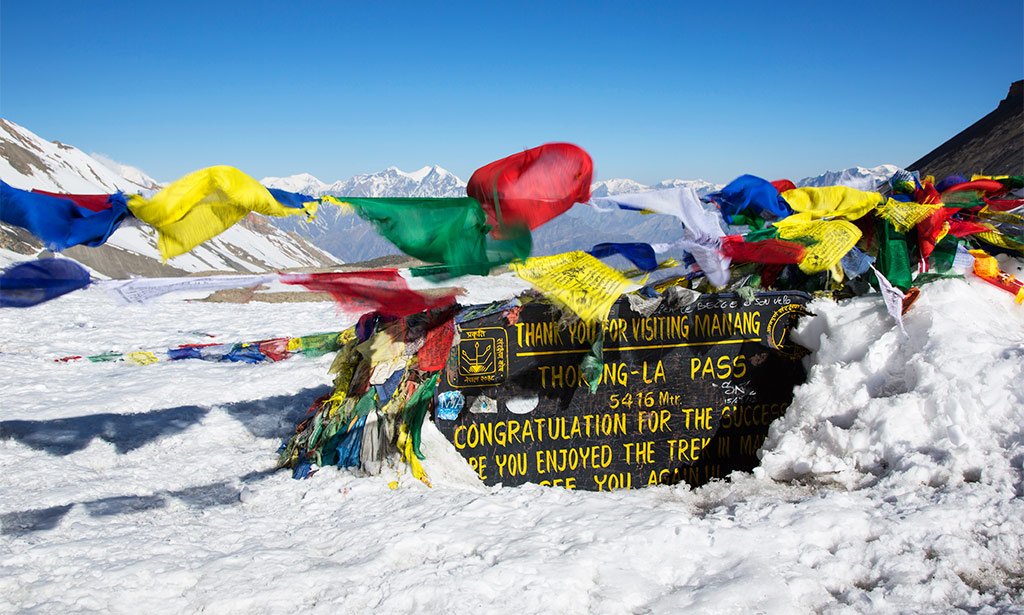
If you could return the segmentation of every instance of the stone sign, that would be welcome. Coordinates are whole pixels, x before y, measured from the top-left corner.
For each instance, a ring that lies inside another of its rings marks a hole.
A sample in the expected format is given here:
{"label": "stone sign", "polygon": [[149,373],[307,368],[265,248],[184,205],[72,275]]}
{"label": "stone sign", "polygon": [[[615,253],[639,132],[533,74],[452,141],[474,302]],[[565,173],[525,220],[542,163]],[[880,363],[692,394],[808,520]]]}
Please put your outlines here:
{"label": "stone sign", "polygon": [[[787,342],[787,333],[811,297],[801,292],[761,292],[748,303],[736,294],[704,295],[686,306],[661,306],[647,317],[632,310],[625,296],[617,301],[604,322],[590,324],[580,321],[559,325],[560,311],[544,301],[535,301],[515,310],[481,311],[481,316],[462,319],[438,388],[435,418],[438,427],[477,472],[485,484],[513,486],[528,482],[589,490],[611,490],[685,481],[695,486],[737,470],[753,469],[770,423],[783,414],[793,395],[793,388],[806,378],[800,360],[803,350]],[[603,363],[594,393],[582,364],[599,339],[603,339]]]}

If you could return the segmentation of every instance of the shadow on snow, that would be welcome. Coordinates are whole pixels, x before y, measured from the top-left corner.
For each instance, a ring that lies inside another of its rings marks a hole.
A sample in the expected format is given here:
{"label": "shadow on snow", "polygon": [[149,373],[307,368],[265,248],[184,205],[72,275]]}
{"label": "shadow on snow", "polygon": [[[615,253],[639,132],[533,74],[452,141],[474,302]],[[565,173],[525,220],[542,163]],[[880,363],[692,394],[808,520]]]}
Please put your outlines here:
{"label": "shadow on snow", "polygon": [[[125,414],[108,413],[50,420],[18,420],[0,421],[0,440],[13,440],[53,455],[63,456],[85,449],[95,437],[113,444],[118,454],[124,454],[167,436],[178,434],[201,421],[212,409],[195,406],[181,406],[141,413]],[[79,503],[91,517],[97,518],[163,508],[174,500],[199,509],[239,503],[242,485],[264,479],[276,470],[252,472],[238,478],[142,496],[130,495],[107,497]],[[295,394],[231,403],[220,407],[256,437],[285,439],[294,433],[294,427],[316,399],[332,389],[325,385],[306,389]],[[36,531],[54,529],[75,504],[62,505],[0,514],[0,535],[21,535]]]}
{"label": "shadow on snow", "polygon": [[[140,512],[166,507],[173,500],[179,501],[191,508],[202,509],[239,503],[242,489],[235,481],[225,480],[178,490],[167,490],[144,496],[127,495],[102,498],[81,503],[90,517],[95,518]],[[46,508],[26,510],[0,514],[0,535],[22,535],[37,531],[53,529],[75,504],[68,504]],[[272,475],[276,470],[253,471],[238,478],[237,482],[243,485],[260,481]]]}
{"label": "shadow on snow", "polygon": [[[96,437],[112,444],[119,454],[124,454],[164,437],[177,434],[200,422],[209,412],[211,408],[189,405],[140,413],[124,414],[107,413],[48,420],[18,420],[0,421],[0,440],[13,439],[34,449],[61,456],[84,450]],[[306,389],[294,395],[284,395],[227,404],[221,407],[231,416],[243,424],[254,436],[262,438],[284,438],[292,433],[294,426],[316,398],[331,390],[328,385]]]}

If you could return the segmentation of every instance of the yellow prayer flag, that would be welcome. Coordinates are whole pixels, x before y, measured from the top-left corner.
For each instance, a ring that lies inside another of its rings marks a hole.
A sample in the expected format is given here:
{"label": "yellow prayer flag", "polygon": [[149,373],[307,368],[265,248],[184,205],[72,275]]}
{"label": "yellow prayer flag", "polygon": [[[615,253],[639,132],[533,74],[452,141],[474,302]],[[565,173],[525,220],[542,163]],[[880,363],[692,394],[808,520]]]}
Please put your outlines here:
{"label": "yellow prayer flag", "polygon": [[782,196],[795,212],[811,214],[812,218],[840,217],[849,220],[856,220],[866,214],[885,201],[885,197],[876,192],[866,192],[843,186],[819,187],[810,187],[800,188],[783,192]]}
{"label": "yellow prayer flag", "polygon": [[397,446],[401,454],[403,460],[409,463],[413,476],[421,481],[429,487],[432,486],[419,460],[414,452],[414,447],[412,438],[407,425],[401,424],[397,441]]}
{"label": "yellow prayer flag", "polygon": [[316,201],[307,202],[303,209],[288,207],[276,201],[267,189],[254,179],[237,169],[229,166],[214,166],[194,172],[176,181],[149,199],[136,195],[129,197],[127,206],[136,217],[157,229],[159,234],[158,247],[164,260],[187,252],[196,246],[229,228],[250,212],[280,217],[305,213],[312,216],[316,210]]}
{"label": "yellow prayer flag", "polygon": [[321,203],[329,203],[339,207],[342,211],[342,215],[350,215],[356,212],[350,203],[331,195],[324,195],[319,198]]}
{"label": "yellow prayer flag", "polygon": [[152,352],[146,351],[138,351],[136,352],[132,352],[125,354],[125,358],[139,365],[149,365],[160,361]]}
{"label": "yellow prayer flag", "polygon": [[989,244],[1002,248],[1016,251],[1024,254],[1024,243],[1010,238],[1010,237],[994,231],[986,231],[973,234],[973,237],[980,239]]}
{"label": "yellow prayer flag", "polygon": [[617,271],[605,265],[596,258],[582,251],[577,251],[562,254],[528,259],[523,263],[510,265],[516,274],[558,304],[565,307],[587,322],[601,321],[605,319],[611,306],[625,290],[631,286],[631,282]]}
{"label": "yellow prayer flag", "polygon": [[853,224],[844,220],[808,220],[811,216],[804,214],[796,214],[774,224],[779,230],[779,238],[801,243],[807,246],[805,257],[799,264],[799,269],[808,274],[816,273],[832,269],[854,247],[861,236],[860,230]]}
{"label": "yellow prayer flag", "polygon": [[933,204],[923,204],[912,202],[903,202],[893,199],[889,199],[877,209],[877,215],[892,223],[897,232],[904,233],[908,231],[941,207],[941,205]]}

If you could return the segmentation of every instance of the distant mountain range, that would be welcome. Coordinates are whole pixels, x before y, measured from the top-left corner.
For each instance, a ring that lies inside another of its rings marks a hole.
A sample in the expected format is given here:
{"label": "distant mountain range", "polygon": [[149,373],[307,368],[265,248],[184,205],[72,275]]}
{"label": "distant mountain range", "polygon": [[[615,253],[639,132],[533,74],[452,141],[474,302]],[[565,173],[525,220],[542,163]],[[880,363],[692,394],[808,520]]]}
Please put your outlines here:
{"label": "distant mountain range", "polygon": [[[278,218],[251,215],[230,230],[161,266],[154,231],[146,225],[124,225],[100,248],[75,247],[63,253],[110,277],[174,275],[200,271],[255,272],[293,268],[334,266],[343,262],[358,262],[401,253],[368,223],[331,205],[320,207],[316,219],[307,223],[298,217]],[[58,142],[47,142],[23,127],[0,118],[0,178],[14,187],[72,193],[148,193],[162,186],[142,171]],[[600,242],[669,242],[681,237],[680,224],[674,217],[625,211],[601,212],[579,203],[567,212],[534,231],[534,256],[588,249]],[[260,181],[265,186],[314,196],[331,195],[342,197],[457,197],[466,195],[466,182],[439,166],[430,166],[408,173],[394,167],[328,184],[307,173],[283,177],[265,177]],[[797,181],[798,186],[846,185],[869,191],[890,177],[897,167],[890,164],[872,168],[857,167]],[[628,179],[607,179],[591,185],[594,197],[690,186],[703,196],[723,186],[702,180],[669,179],[650,186]],[[0,224],[0,256],[5,263],[40,253],[44,246],[22,230]]]}
{"label": "distant mountain range", "polygon": [[[601,242],[671,242],[682,236],[678,219],[662,215],[643,215],[628,211],[598,211],[586,205],[579,204],[533,232],[534,256],[548,255],[574,250],[587,250]],[[414,197],[457,197],[466,195],[466,183],[445,169],[433,165],[408,174],[392,166],[376,174],[356,176],[347,181],[328,184],[309,174],[263,178],[260,182],[266,186],[315,196]],[[315,244],[347,262],[366,260],[400,253],[395,246],[378,234],[371,225],[336,208],[322,207],[314,221],[307,223],[296,218],[271,220],[273,224],[306,237]],[[871,168],[856,167],[800,180],[798,186],[846,185],[864,190],[871,190],[892,176],[897,167],[892,164]],[[595,182],[590,189],[594,197],[692,186],[701,197],[724,186],[701,180],[669,179],[654,185],[645,185],[630,179],[619,178]]]}

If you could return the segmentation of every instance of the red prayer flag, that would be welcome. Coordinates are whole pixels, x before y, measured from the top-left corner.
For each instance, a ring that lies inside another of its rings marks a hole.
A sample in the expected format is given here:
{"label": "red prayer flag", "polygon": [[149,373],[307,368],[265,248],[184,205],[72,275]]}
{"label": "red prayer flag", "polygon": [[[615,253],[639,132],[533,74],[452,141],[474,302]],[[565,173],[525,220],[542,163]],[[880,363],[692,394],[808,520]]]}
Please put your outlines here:
{"label": "red prayer flag", "polygon": [[972,191],[990,195],[996,195],[1004,192],[1005,188],[1003,184],[994,180],[976,180],[956,185],[949,188],[941,193],[944,198],[954,193],[966,191]]}
{"label": "red prayer flag", "polygon": [[949,233],[959,238],[961,238],[975,233],[991,231],[993,230],[989,227],[977,223],[966,221],[951,220]]}
{"label": "red prayer flag", "polygon": [[406,281],[395,268],[363,271],[338,273],[282,274],[280,280],[285,283],[301,285],[312,291],[330,293],[343,310],[353,313],[373,312],[396,317],[404,316],[450,305],[455,302],[455,291],[436,297],[409,289]]}
{"label": "red prayer flag", "polygon": [[445,367],[451,348],[454,335],[454,320],[450,320],[429,330],[423,346],[417,354],[418,360],[418,369],[422,371],[436,371]]}
{"label": "red prayer flag", "polygon": [[942,232],[946,221],[958,211],[954,208],[948,208],[944,207],[935,210],[926,218],[918,223],[916,227],[918,235],[918,243],[922,260],[927,259],[933,251],[939,236]]}
{"label": "red prayer flag", "polygon": [[986,205],[990,211],[1001,212],[1009,211],[1018,207],[1024,206],[1024,200],[1005,200],[987,199],[986,197],[985,201]]}
{"label": "red prayer flag", "polygon": [[941,202],[940,194],[933,184],[930,182],[925,182],[922,187],[915,190],[913,197],[915,202],[923,204],[936,204]]}
{"label": "red prayer flag", "polygon": [[590,156],[578,146],[566,143],[550,143],[495,161],[475,171],[467,184],[467,194],[481,203],[488,217],[488,223],[494,227],[494,236],[501,238],[504,230],[524,225],[534,229],[567,210],[575,203],[589,201],[593,164]]}
{"label": "red prayer flag", "polygon": [[110,209],[111,205],[109,201],[111,195],[78,195],[57,193],[34,189],[32,192],[49,196],[71,200],[76,205],[94,212],[98,212]]}
{"label": "red prayer flag", "polygon": [[780,179],[780,180],[771,181],[771,185],[777,189],[780,194],[786,191],[796,189],[795,184],[791,181],[787,179]]}
{"label": "red prayer flag", "polygon": [[746,242],[738,235],[722,237],[722,252],[734,262],[753,262],[767,264],[797,264],[801,262],[806,252],[806,247],[798,243],[775,239],[770,239],[753,242]]}
{"label": "red prayer flag", "polygon": [[258,343],[258,347],[261,353],[272,361],[279,361],[288,358],[291,354],[288,349],[290,338],[276,338],[274,339],[266,340]]}

